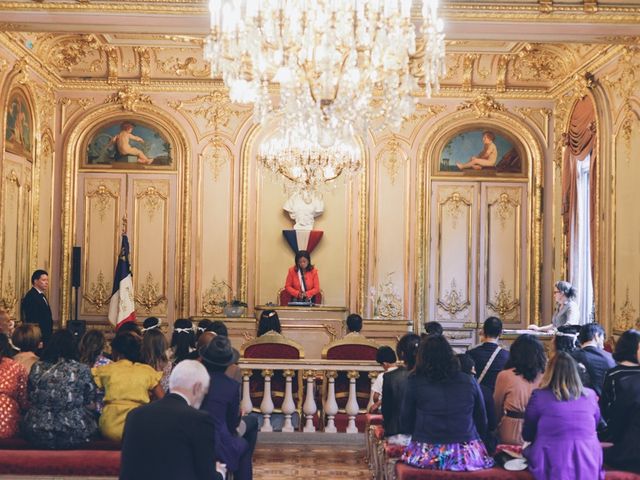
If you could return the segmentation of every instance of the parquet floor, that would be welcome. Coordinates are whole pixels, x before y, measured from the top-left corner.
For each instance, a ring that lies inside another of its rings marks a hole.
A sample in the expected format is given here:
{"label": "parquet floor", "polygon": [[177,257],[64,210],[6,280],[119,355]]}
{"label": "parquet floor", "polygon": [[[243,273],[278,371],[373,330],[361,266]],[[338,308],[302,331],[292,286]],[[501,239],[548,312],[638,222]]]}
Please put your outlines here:
{"label": "parquet floor", "polygon": [[346,447],[342,445],[304,445],[296,446],[259,443],[254,454],[254,480],[369,480],[371,476],[367,467],[364,448]]}

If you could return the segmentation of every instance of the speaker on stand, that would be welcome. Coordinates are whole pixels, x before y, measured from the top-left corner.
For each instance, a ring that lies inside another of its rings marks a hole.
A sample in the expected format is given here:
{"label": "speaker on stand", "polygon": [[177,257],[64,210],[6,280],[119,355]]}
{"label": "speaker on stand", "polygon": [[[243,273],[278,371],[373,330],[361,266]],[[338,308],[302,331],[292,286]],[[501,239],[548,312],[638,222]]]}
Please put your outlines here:
{"label": "speaker on stand", "polygon": [[80,339],[86,330],[86,322],[78,320],[79,298],[79,288],[81,284],[81,247],[77,246],[74,246],[72,252],[72,287],[74,291],[75,303],[75,313],[74,318],[68,322],[68,329],[78,341]]}

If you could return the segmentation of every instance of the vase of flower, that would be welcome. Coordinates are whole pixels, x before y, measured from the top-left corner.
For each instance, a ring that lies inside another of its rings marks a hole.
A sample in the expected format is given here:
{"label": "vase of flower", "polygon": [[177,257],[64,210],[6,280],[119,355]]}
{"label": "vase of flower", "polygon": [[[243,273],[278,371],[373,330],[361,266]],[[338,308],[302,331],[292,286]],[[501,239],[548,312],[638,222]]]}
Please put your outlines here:
{"label": "vase of flower", "polygon": [[224,302],[223,306],[223,310],[226,317],[233,317],[231,318],[241,317],[244,315],[247,305],[246,303],[236,299],[229,302]]}

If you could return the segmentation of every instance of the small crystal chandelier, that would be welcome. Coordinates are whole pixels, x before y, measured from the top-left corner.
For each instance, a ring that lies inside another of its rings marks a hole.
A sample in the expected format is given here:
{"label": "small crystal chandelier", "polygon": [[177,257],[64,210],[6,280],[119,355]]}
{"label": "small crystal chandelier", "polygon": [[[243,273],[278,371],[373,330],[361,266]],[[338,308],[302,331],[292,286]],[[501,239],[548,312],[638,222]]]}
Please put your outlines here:
{"label": "small crystal chandelier", "polygon": [[340,140],[327,147],[322,147],[316,142],[298,135],[294,129],[287,132],[280,132],[260,144],[258,156],[259,161],[279,179],[283,180],[285,190],[290,194],[301,193],[299,194],[319,193],[323,190],[336,184],[336,180],[343,174],[358,172],[361,167],[361,160],[359,148],[352,142],[347,142]]}
{"label": "small crystal chandelier", "polygon": [[[445,72],[443,24],[437,13],[438,0],[423,0],[418,21],[420,35],[424,43],[423,78],[418,78],[410,69],[411,57],[416,55],[417,28],[413,23],[411,13],[414,0],[210,0],[211,32],[205,43],[204,56],[211,64],[212,75],[221,77],[229,89],[231,100],[242,103],[254,103],[254,120],[264,125],[275,114],[282,114],[280,124],[284,131],[297,130],[301,136],[323,148],[342,140],[348,142],[355,135],[363,136],[374,120],[379,127],[399,128],[403,120],[415,111],[415,101],[413,95],[418,89],[418,80],[424,80],[426,97],[439,87],[439,78]],[[269,84],[279,84],[280,99],[278,107],[273,105],[269,90]]]}

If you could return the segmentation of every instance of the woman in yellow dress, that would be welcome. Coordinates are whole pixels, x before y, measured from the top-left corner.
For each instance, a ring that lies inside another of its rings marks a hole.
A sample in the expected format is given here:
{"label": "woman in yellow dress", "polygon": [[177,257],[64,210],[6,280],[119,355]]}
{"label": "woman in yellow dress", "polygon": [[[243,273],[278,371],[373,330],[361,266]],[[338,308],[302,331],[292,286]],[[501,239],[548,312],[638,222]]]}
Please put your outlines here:
{"label": "woman in yellow dress", "polygon": [[127,414],[136,407],[149,403],[151,394],[158,400],[165,395],[160,383],[163,374],[150,366],[140,362],[140,340],[129,332],[115,337],[111,344],[115,362],[110,364],[92,369],[92,373],[97,386],[104,389],[105,393],[104,401],[105,405],[99,421],[100,432],[106,438],[117,441],[121,441],[125,421]]}

